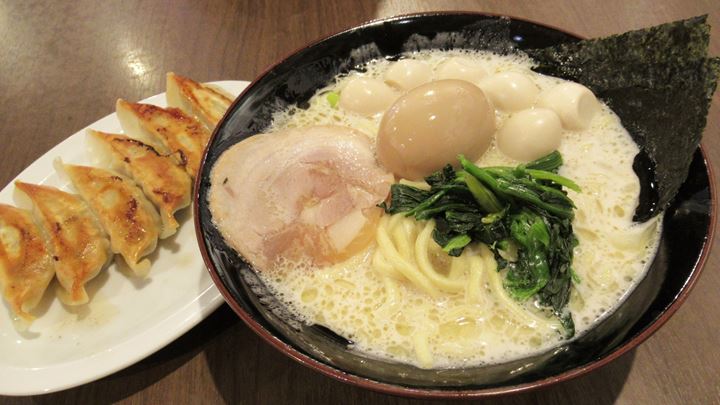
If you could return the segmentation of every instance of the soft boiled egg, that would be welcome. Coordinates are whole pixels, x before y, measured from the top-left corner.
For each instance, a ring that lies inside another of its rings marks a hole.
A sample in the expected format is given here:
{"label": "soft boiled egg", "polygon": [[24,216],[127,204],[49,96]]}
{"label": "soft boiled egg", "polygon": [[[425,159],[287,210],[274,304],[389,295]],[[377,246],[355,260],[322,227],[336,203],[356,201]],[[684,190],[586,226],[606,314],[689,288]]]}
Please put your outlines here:
{"label": "soft boiled egg", "polygon": [[383,112],[398,98],[399,93],[382,81],[377,79],[362,77],[356,77],[349,80],[340,93],[339,106],[345,110],[357,113],[361,115],[370,117]]}
{"label": "soft boiled egg", "polygon": [[432,79],[432,70],[429,64],[425,62],[411,59],[403,59],[394,63],[386,72],[384,76],[385,83],[404,91],[410,90],[418,86],[428,82]]}
{"label": "soft boiled egg", "polygon": [[557,113],[561,120],[564,128],[572,130],[582,130],[587,128],[595,115],[599,112],[601,108],[599,102],[593,93],[586,87],[580,84],[571,82],[566,82],[552,88],[541,95],[538,102],[539,106],[552,109]]}
{"label": "soft boiled egg", "polygon": [[441,80],[446,79],[453,79],[464,80],[472,83],[476,83],[489,74],[487,70],[475,62],[466,58],[452,57],[441,63],[437,69],[437,78]]}
{"label": "soft boiled egg", "polygon": [[504,72],[495,74],[485,78],[479,82],[479,86],[491,100],[495,108],[509,112],[518,111],[532,106],[540,91],[537,85],[527,75],[515,72]]}
{"label": "soft boiled egg", "polygon": [[534,160],[546,155],[557,149],[560,145],[562,126],[561,121],[557,114],[552,110],[544,108],[535,108],[523,110],[512,115],[504,124],[497,134],[497,145],[502,153],[514,159],[526,162]]}
{"label": "soft boiled egg", "polygon": [[422,85],[410,91],[396,101],[384,115],[380,124],[377,141],[377,152],[379,163],[399,177],[414,180],[419,180],[449,163],[456,163],[458,154],[463,154],[473,161],[484,153],[490,145],[495,128],[495,116],[494,111],[483,91],[469,82],[458,80],[441,80]]}

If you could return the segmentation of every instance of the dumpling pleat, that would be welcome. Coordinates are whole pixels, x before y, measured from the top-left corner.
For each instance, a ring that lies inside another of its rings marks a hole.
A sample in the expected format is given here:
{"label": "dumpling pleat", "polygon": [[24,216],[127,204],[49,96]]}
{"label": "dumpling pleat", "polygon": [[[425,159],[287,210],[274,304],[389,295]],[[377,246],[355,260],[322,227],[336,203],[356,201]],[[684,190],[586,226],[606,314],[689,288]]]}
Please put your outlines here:
{"label": "dumpling pleat", "polygon": [[125,133],[134,138],[146,141],[162,154],[178,154],[180,163],[185,166],[186,171],[193,179],[197,175],[204,150],[210,138],[210,132],[195,119],[176,108],[163,108],[148,104],[132,103],[119,99],[116,105],[116,113]]}
{"label": "dumpling pleat", "polygon": [[30,212],[0,203],[0,283],[5,300],[9,303],[11,310],[24,321],[30,321],[35,318],[30,312],[40,301],[54,274],[53,261],[44,236],[40,229],[34,221]]}
{"label": "dumpling pleat", "polygon": [[25,183],[18,181],[15,184],[18,189],[28,196],[33,205],[35,214],[48,238],[54,264],[56,276],[62,288],[59,295],[62,301],[69,305],[79,305],[87,303],[89,299],[85,287],[86,283],[98,275],[102,268],[109,264],[113,257],[110,251],[110,243],[107,236],[87,205],[79,196],[62,191],[53,187]]}
{"label": "dumpling pleat", "polygon": [[155,250],[162,225],[159,214],[145,196],[139,187],[131,179],[109,170],[85,166],[65,164],[63,168],[82,197],[88,204],[97,217],[110,238],[112,251],[121,255],[134,274],[141,277],[147,275],[150,267],[150,261],[144,258]]}
{"label": "dumpling pleat", "polygon": [[160,235],[161,240],[174,234],[179,226],[174,213],[190,204],[190,194],[192,190],[192,180],[182,167],[176,164],[173,158],[160,154],[149,145],[123,135],[111,134],[92,130],[88,130],[89,137],[98,141],[108,148],[116,166],[120,168],[122,172],[132,177],[135,182],[140,186],[145,194],[160,212],[163,225]]}
{"label": "dumpling pleat", "polygon": [[179,108],[187,114],[196,118],[212,132],[218,123],[232,103],[232,98],[220,90],[204,84],[196,82],[188,78],[169,72],[167,76],[166,96],[169,107]]}

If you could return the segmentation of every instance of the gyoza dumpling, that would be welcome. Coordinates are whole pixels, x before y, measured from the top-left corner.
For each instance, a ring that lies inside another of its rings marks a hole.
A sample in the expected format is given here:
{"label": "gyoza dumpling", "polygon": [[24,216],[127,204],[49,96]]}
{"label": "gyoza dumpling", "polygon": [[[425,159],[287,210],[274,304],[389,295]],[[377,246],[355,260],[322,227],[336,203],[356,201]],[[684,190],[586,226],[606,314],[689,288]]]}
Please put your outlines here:
{"label": "gyoza dumpling", "polygon": [[50,250],[53,256],[56,276],[63,289],[59,295],[62,301],[69,305],[79,305],[89,302],[85,287],[86,283],[95,277],[113,258],[107,236],[87,205],[79,196],[62,191],[53,187],[37,185],[15,181],[16,187],[29,197],[34,207],[34,211],[49,240]]}
{"label": "gyoza dumpling", "polygon": [[157,245],[158,238],[162,224],[158,213],[137,185],[130,179],[108,170],[93,167],[65,164],[63,168],[82,197],[89,205],[110,237],[112,251],[120,254],[136,275],[145,276],[149,270],[151,262],[147,259],[140,260],[154,251]]}
{"label": "gyoza dumpling", "polygon": [[31,321],[35,317],[29,313],[40,301],[54,274],[53,262],[43,236],[39,228],[35,223],[30,212],[0,203],[0,284],[3,289],[2,293],[14,313],[26,321]]}
{"label": "gyoza dumpling", "polygon": [[206,128],[195,119],[176,108],[165,109],[153,105],[137,103],[129,103],[119,98],[116,105],[117,115],[125,133],[135,138],[148,141],[155,149],[164,154],[179,153],[181,162],[185,167],[187,173],[193,178],[197,175],[204,149],[208,142],[210,134]]}
{"label": "gyoza dumpling", "polygon": [[123,172],[131,176],[142,189],[150,201],[159,209],[163,226],[159,238],[165,238],[175,233],[179,225],[174,216],[176,211],[189,205],[192,188],[192,180],[182,167],[178,166],[172,157],[161,155],[152,147],[137,140],[121,135],[105,133],[88,129],[88,135],[106,146]]}
{"label": "gyoza dumpling", "polygon": [[167,74],[167,88],[166,97],[169,106],[182,109],[186,113],[193,116],[206,126],[211,132],[228,109],[232,102],[232,98],[222,92],[207,85],[202,84],[171,72]]}

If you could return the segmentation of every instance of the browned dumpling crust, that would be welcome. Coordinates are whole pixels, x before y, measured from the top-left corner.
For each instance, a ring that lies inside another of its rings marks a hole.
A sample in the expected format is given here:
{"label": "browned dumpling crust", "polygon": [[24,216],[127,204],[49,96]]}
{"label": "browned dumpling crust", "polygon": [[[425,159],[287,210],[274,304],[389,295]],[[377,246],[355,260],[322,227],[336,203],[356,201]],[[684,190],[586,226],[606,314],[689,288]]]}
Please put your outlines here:
{"label": "browned dumpling crust", "polygon": [[190,194],[192,190],[192,180],[182,167],[177,164],[173,158],[160,154],[150,146],[138,140],[122,135],[106,133],[92,130],[88,130],[88,134],[108,146],[114,159],[124,172],[130,175],[141,188],[150,201],[159,209],[163,226],[160,237],[165,238],[175,233],[179,225],[173,214],[190,204]]}
{"label": "browned dumpling crust", "polygon": [[30,312],[38,304],[54,275],[53,260],[40,229],[34,221],[30,212],[0,203],[0,281],[4,298],[9,304],[12,311],[23,320],[30,321],[35,318]]}
{"label": "browned dumpling crust", "polygon": [[120,254],[134,273],[139,276],[145,276],[150,269],[150,261],[143,258],[155,250],[162,225],[159,215],[140,189],[132,180],[112,171],[93,167],[72,165],[66,164],[64,168],[78,192],[91,208],[110,237],[112,251]]}
{"label": "browned dumpling crust", "polygon": [[65,192],[53,187],[25,183],[18,181],[15,184],[18,189],[27,195],[33,204],[37,218],[48,238],[54,261],[56,276],[63,290],[60,294],[61,300],[69,305],[79,305],[87,303],[89,299],[85,287],[86,283],[95,277],[112,259],[109,240],[88,206],[79,196]]}
{"label": "browned dumpling crust", "polygon": [[167,74],[167,88],[166,97],[169,106],[182,109],[186,113],[196,118],[211,131],[213,130],[232,103],[232,98],[218,89],[212,87],[201,83],[196,82],[190,79],[171,72]]}
{"label": "browned dumpling crust", "polygon": [[204,150],[210,138],[210,132],[195,119],[176,108],[163,108],[148,104],[134,103],[129,103],[123,100],[117,100],[116,111],[124,131],[131,137],[147,141],[160,152],[164,154],[178,153],[181,164],[185,166],[186,171],[193,179],[197,175]]}

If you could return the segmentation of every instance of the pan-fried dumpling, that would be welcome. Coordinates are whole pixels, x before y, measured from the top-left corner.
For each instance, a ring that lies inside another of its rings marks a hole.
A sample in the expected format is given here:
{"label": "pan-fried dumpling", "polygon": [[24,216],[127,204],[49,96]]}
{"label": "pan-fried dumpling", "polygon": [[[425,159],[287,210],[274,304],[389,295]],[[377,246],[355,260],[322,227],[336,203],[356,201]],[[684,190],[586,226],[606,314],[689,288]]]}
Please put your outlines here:
{"label": "pan-fried dumpling", "polygon": [[16,187],[29,197],[34,207],[34,211],[49,240],[54,262],[56,276],[63,290],[58,294],[62,301],[70,306],[88,303],[88,296],[85,289],[86,283],[92,279],[111,261],[113,256],[110,250],[110,244],[105,233],[85,202],[78,196],[52,187],[37,185],[15,181]]}
{"label": "pan-fried dumpling", "polygon": [[39,228],[35,223],[30,212],[0,203],[0,283],[4,297],[9,304],[12,311],[23,320],[30,321],[35,317],[29,313],[40,301],[54,274],[53,262],[50,253],[45,244],[45,240]]}
{"label": "pan-fried dumpling", "polygon": [[179,108],[189,115],[193,116],[206,126],[211,132],[228,109],[232,102],[232,98],[225,94],[220,90],[194,81],[188,78],[171,73],[167,73],[167,88],[166,97],[169,106]]}
{"label": "pan-fried dumpling", "polygon": [[132,180],[109,170],[85,166],[65,164],[63,167],[75,187],[99,219],[101,224],[110,237],[112,251],[120,254],[136,275],[145,277],[150,267],[150,261],[143,258],[155,250],[162,223],[158,213],[139,188]]}
{"label": "pan-fried dumpling", "polygon": [[132,177],[138,185],[140,185],[148,199],[157,207],[161,215],[162,227],[160,238],[165,238],[175,233],[179,225],[174,216],[175,212],[189,205],[192,186],[191,178],[171,157],[161,155],[150,146],[139,141],[126,136],[101,132],[88,129],[88,134],[94,139],[106,146],[122,171]]}
{"label": "pan-fried dumpling", "polygon": [[119,99],[116,105],[117,116],[124,130],[129,136],[139,139],[148,141],[155,149],[164,154],[179,153],[181,161],[189,175],[194,178],[198,172],[204,149],[209,140],[210,134],[206,128],[193,118],[176,108],[163,108],[148,104],[132,103]]}

